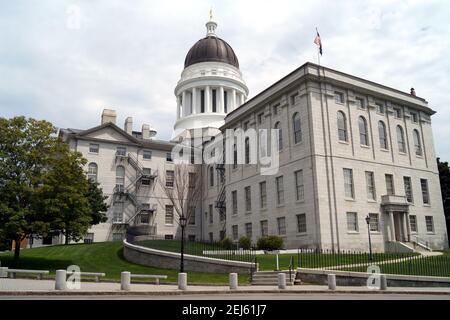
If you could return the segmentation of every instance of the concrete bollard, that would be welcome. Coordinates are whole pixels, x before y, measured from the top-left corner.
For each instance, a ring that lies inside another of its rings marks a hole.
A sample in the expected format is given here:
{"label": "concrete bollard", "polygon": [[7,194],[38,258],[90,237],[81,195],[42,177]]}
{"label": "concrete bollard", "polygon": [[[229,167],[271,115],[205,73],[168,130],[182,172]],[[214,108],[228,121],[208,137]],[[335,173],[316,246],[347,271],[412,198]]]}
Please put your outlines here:
{"label": "concrete bollard", "polygon": [[327,279],[328,284],[328,288],[331,290],[335,290],[336,288],[336,275],[334,274],[328,274]]}
{"label": "concrete bollard", "polygon": [[8,272],[7,273],[8,267],[0,267],[0,278],[7,278]]}
{"label": "concrete bollard", "polygon": [[238,274],[236,273],[230,273],[229,276],[229,283],[230,289],[237,289],[238,287]]}
{"label": "concrete bollard", "polygon": [[284,273],[278,273],[278,288],[281,289],[286,289],[286,274]]}
{"label": "concrete bollard", "polygon": [[387,288],[387,280],[386,275],[382,274],[381,276],[380,274],[380,290],[386,290]]}
{"label": "concrete bollard", "polygon": [[187,273],[179,273],[178,276],[178,289],[182,290],[186,290],[187,288]]}
{"label": "concrete bollard", "polygon": [[55,290],[66,290],[67,288],[67,282],[66,284],[67,276],[67,271],[65,270],[56,270],[55,283]]}
{"label": "concrete bollard", "polygon": [[125,272],[121,272],[121,290],[129,291],[131,286],[131,273],[127,271],[123,271]]}

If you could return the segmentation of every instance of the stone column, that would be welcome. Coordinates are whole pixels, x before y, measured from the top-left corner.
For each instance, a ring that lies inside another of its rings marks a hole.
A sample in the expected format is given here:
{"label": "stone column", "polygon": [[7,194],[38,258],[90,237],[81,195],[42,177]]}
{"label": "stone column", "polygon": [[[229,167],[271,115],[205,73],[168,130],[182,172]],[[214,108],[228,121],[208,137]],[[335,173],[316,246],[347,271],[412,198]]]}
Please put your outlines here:
{"label": "stone column", "polygon": [[235,110],[237,107],[236,92],[236,90],[234,89],[232,89],[231,107],[231,110],[229,111]]}
{"label": "stone column", "polygon": [[187,108],[186,97],[186,93],[184,90],[182,93],[182,113],[184,118],[187,114]]}
{"label": "stone column", "polygon": [[220,113],[224,113],[224,89],[221,85],[219,88],[219,95],[218,108],[218,112]]}
{"label": "stone column", "polygon": [[240,95],[240,105],[244,104],[244,95],[242,92]]}
{"label": "stone column", "polygon": [[179,119],[180,118],[181,106],[180,98],[177,94],[177,119]]}
{"label": "stone column", "polygon": [[408,242],[412,241],[411,240],[411,233],[410,226],[409,215],[406,211],[404,214],[404,224],[406,240]]}
{"label": "stone column", "polygon": [[395,228],[394,219],[394,215],[392,211],[389,212],[390,222],[390,241],[395,241]]}
{"label": "stone column", "polygon": [[197,90],[194,86],[194,88],[192,88],[192,95],[191,104],[192,114],[196,114],[197,112]]}
{"label": "stone column", "polygon": [[210,92],[210,88],[211,87],[207,86],[205,88],[205,112],[207,113],[211,113],[212,111],[211,104],[211,100],[210,96],[211,96]]}

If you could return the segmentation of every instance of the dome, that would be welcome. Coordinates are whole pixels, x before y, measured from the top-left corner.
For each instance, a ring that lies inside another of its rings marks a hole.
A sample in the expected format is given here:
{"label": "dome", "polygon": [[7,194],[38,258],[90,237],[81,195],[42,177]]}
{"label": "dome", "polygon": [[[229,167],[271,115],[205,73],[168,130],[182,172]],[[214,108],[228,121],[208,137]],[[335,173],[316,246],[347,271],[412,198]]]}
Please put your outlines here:
{"label": "dome", "polygon": [[220,62],[229,64],[239,69],[239,64],[238,59],[231,46],[225,41],[221,39],[216,36],[208,36],[195,43],[194,45],[189,51],[185,59],[185,68],[191,65],[202,62]]}

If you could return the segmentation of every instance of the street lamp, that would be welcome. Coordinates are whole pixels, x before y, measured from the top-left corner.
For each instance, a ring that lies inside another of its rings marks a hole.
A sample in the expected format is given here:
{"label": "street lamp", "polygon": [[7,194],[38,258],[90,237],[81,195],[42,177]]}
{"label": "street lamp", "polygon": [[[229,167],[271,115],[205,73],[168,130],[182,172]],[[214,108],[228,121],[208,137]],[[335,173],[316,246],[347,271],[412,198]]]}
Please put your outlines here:
{"label": "street lamp", "polygon": [[181,227],[181,256],[180,269],[180,273],[183,273],[184,271],[184,230],[186,226],[187,220],[184,214],[182,215],[181,215],[179,219],[179,223]]}
{"label": "street lamp", "polygon": [[366,218],[365,219],[368,227],[368,231],[369,247],[369,258],[371,262],[372,260],[372,249],[371,242],[370,225],[370,217],[368,214]]}

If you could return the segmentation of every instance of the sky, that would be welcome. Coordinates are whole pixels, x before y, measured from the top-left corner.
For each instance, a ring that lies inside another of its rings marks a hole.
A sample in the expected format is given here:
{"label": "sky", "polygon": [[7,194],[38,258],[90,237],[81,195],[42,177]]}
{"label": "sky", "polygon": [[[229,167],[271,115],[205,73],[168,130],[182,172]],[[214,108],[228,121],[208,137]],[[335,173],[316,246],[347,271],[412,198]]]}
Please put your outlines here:
{"label": "sky", "polygon": [[211,6],[218,25],[217,34],[232,46],[239,59],[241,71],[250,91],[250,98],[306,62],[317,62],[317,49],[314,42],[316,26],[321,34],[323,46],[322,65],[407,92],[413,86],[418,96],[425,98],[437,113],[432,118],[436,152],[443,160],[450,161],[450,53],[450,5],[449,1],[401,0],[329,0],[325,1],[289,0],[266,1],[199,0],[195,1],[107,0],[0,0],[0,117],[12,117],[18,115],[48,120],[58,127],[86,129],[99,124],[102,110],[108,108],[116,110],[120,127],[128,115],[133,117],[135,130],[139,130],[144,122],[157,129],[159,139],[171,138],[176,112],[174,89],[182,72],[185,56],[192,45],[206,34],[205,26]]}

